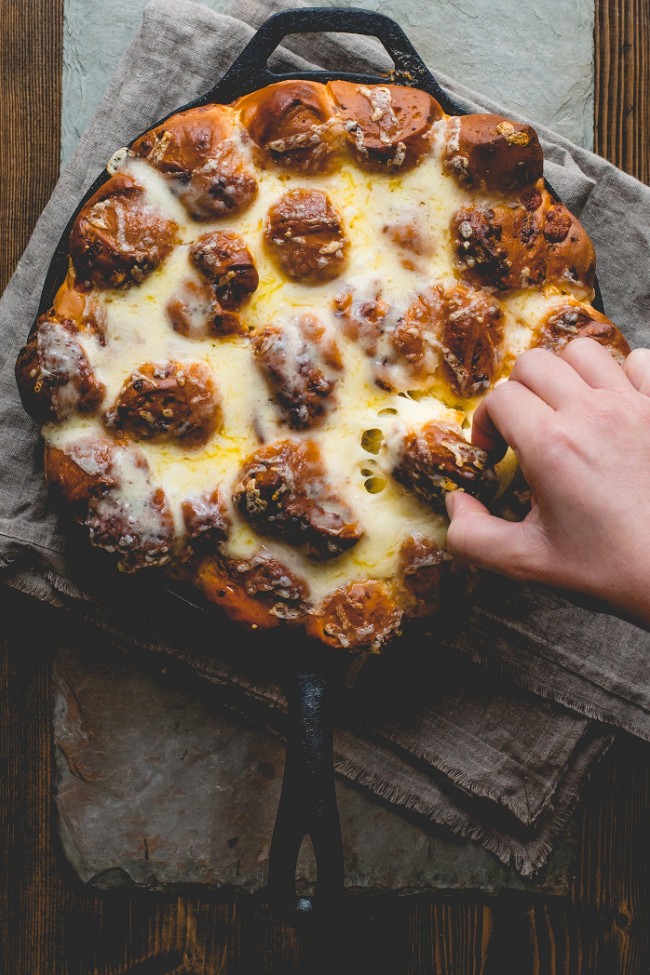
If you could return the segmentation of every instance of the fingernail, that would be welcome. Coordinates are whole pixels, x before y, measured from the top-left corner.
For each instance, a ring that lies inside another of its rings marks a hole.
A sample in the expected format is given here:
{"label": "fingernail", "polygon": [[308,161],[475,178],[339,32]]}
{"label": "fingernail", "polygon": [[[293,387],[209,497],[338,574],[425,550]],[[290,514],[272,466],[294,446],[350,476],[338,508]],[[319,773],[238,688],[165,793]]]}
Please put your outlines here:
{"label": "fingernail", "polygon": [[450,518],[453,517],[453,510],[455,503],[455,497],[456,491],[451,491],[453,492],[448,492],[445,496],[445,502],[447,513]]}

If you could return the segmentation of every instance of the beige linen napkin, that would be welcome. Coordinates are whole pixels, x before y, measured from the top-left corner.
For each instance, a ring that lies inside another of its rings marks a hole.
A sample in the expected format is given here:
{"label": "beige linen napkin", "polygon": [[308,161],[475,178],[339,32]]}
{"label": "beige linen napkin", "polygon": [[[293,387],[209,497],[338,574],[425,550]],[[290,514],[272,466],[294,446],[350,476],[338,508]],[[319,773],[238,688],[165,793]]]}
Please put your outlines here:
{"label": "beige linen napkin", "polygon": [[[574,805],[589,768],[611,740],[589,716],[650,738],[650,683],[647,664],[648,635],[612,617],[579,608],[553,593],[486,579],[465,619],[435,630],[435,636],[405,641],[383,660],[371,661],[342,702],[335,747],[337,768],[345,776],[393,803],[476,839],[528,876],[541,866]],[[114,151],[167,113],[213,86],[274,6],[245,0],[236,5],[238,17],[219,15],[193,3],[154,0],[146,9],[141,30],[122,61],[96,115],[65,170],[0,303],[0,399],[3,408],[0,525],[1,581],[71,611],[112,632],[117,642],[157,655],[175,654],[216,685],[223,700],[244,713],[281,729],[285,707],[271,653],[244,652],[240,631],[216,614],[202,614],[167,594],[159,581],[120,576],[55,512],[43,486],[40,442],[35,426],[20,408],[13,378],[13,363],[33,318],[51,253],[77,201]],[[545,146],[550,181],[583,221],[596,244],[606,309],[634,344],[650,344],[647,322],[650,299],[646,269],[650,255],[650,190],[597,157],[538,127]],[[307,41],[295,38],[279,52],[278,62],[288,70],[333,58],[340,66],[376,70],[387,64],[375,42],[330,37]],[[441,76],[440,83],[467,106],[507,112]],[[529,694],[530,690],[568,705],[571,711]],[[470,658],[491,664],[486,670],[470,663]]]}

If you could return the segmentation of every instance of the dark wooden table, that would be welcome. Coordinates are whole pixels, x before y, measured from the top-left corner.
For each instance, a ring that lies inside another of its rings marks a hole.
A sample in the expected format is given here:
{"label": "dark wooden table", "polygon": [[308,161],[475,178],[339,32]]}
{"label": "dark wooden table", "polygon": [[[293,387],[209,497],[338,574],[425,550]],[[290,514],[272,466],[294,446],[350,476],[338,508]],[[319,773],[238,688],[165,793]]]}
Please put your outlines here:
{"label": "dark wooden table", "polygon": [[[66,638],[65,621],[21,597],[0,590],[0,974],[5,975],[260,975],[264,973],[343,973],[389,975],[647,975],[650,970],[650,747],[623,735],[591,780],[576,815],[578,844],[576,872],[567,898],[507,892],[492,897],[479,893],[350,899],[337,926],[292,928],[274,919],[265,906],[244,900],[227,899],[200,889],[157,895],[122,890],[100,896],[83,887],[72,874],[57,843],[52,799],[51,672],[53,646]],[[0,290],[5,286],[57,178],[60,116],[63,0],[0,0]],[[650,182],[650,0],[596,0],[596,150],[640,179]]]}

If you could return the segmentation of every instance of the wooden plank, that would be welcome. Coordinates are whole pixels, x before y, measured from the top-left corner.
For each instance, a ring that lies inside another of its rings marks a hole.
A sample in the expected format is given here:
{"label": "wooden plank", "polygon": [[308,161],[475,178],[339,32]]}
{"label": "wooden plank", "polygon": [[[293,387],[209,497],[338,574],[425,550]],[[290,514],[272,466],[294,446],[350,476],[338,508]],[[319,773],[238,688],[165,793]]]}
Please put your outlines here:
{"label": "wooden plank", "polygon": [[0,293],[4,288],[26,244],[33,227],[53,188],[59,171],[63,13],[63,0],[0,0],[0,92],[0,215]]}
{"label": "wooden plank", "polygon": [[650,155],[648,144],[650,129],[650,5],[647,0],[596,0],[595,19],[595,151],[644,182],[650,183]]}

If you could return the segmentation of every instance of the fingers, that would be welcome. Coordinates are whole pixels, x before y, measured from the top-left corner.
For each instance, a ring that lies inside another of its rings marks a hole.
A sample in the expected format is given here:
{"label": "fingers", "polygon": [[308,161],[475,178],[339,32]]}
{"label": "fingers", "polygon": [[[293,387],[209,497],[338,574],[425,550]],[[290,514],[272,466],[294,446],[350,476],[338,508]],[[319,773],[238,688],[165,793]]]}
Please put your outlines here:
{"label": "fingers", "polygon": [[646,348],[640,348],[632,351],[627,358],[623,367],[628,379],[637,390],[647,396],[650,396],[650,349]]}
{"label": "fingers", "polygon": [[553,410],[527,387],[513,380],[497,385],[480,403],[473,416],[472,435],[473,443],[485,450],[495,459],[502,457],[509,444],[518,455],[522,449],[534,442],[541,423],[553,414]]}
{"label": "fingers", "polygon": [[573,398],[584,390],[584,381],[574,367],[556,354],[540,348],[533,348],[518,358],[510,374],[510,379],[516,381],[524,386],[555,410],[561,408],[568,398]]}
{"label": "fingers", "polygon": [[589,387],[614,390],[621,390],[630,389],[624,372],[608,350],[591,338],[576,338],[567,345],[560,355],[562,360],[571,366],[575,372]]}
{"label": "fingers", "polygon": [[446,496],[447,509],[451,522],[448,530],[447,545],[451,556],[461,561],[518,579],[532,578],[539,566],[539,548],[531,539],[530,529],[525,522],[513,523],[491,515],[477,499],[461,491],[454,491]]}

